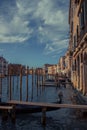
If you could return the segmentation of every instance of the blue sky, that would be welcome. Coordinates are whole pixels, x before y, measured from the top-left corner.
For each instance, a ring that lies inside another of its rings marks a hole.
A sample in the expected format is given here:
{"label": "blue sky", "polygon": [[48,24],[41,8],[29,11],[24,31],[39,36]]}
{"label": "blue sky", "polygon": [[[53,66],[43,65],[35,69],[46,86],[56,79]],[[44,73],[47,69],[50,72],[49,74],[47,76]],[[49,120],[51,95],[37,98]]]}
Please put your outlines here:
{"label": "blue sky", "polygon": [[30,67],[34,66],[35,67],[40,67],[44,65],[45,63],[54,64],[58,63],[60,56],[64,55],[67,49],[68,45],[69,32],[68,23],[68,16],[69,0],[0,0],[0,55],[6,58],[9,63],[20,63],[24,65],[29,65]]}

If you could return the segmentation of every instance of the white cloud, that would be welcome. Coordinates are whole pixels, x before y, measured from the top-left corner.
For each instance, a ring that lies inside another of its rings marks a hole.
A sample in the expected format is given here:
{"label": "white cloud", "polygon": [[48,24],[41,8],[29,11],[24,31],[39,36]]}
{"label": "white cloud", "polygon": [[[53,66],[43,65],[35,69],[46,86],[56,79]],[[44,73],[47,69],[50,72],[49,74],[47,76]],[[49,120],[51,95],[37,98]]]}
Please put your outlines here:
{"label": "white cloud", "polygon": [[[38,5],[35,12],[34,12],[33,16],[34,18],[43,19],[41,20],[45,22],[44,23],[38,27],[38,31],[40,43],[41,42],[46,44],[44,51],[45,56],[46,55],[50,54],[55,53],[58,51],[60,52],[65,48],[67,48],[68,44],[68,40],[66,39],[65,38],[67,34],[68,30],[68,9],[67,11],[60,8],[55,9],[54,7],[56,6],[55,3],[56,5],[55,1],[51,0],[41,0],[38,4]],[[62,3],[63,3],[67,2],[63,0]],[[64,39],[66,40],[63,40]]]}
{"label": "white cloud", "polygon": [[44,20],[44,24],[57,26],[59,29],[59,27],[64,28],[68,27],[64,25],[67,25],[67,20],[68,22],[67,17],[67,12],[64,11],[66,10],[59,9],[55,10],[54,6],[53,8],[54,3],[53,2],[55,1],[51,0],[41,0],[38,4],[38,5],[35,12],[34,13],[34,17],[38,18],[36,17],[43,19]]}
{"label": "white cloud", "polygon": [[[12,19],[9,18],[10,16],[10,12],[9,12],[8,19],[6,19],[6,17],[3,13],[0,17],[1,17],[0,22],[0,42],[3,43],[5,42],[6,44],[6,42],[9,43],[22,42],[30,38],[33,31],[33,28],[31,28],[27,25],[29,25],[29,22],[26,16],[26,19],[23,13],[22,15],[23,12],[22,7],[19,3],[20,8],[17,9],[17,7],[13,7],[15,8],[14,11],[15,9]],[[8,20],[9,19],[11,20]]]}
{"label": "white cloud", "polygon": [[70,41],[68,39],[64,39],[64,40],[53,41],[52,43],[48,44],[46,44],[46,46],[44,50],[44,54],[47,55],[57,53],[55,54],[61,53],[63,49],[66,49],[68,45],[68,41]]}
{"label": "white cloud", "polygon": [[[45,45],[44,54],[47,54],[56,53],[67,47],[68,43],[68,41],[67,39],[63,40],[65,37],[68,30],[68,15],[67,11],[69,10],[62,10],[64,9],[60,7],[62,6],[57,5],[61,0],[57,1],[57,3],[56,4],[56,0],[36,0],[30,1],[32,0],[16,0],[16,5],[14,6],[14,10],[11,15],[12,15],[12,17],[9,22],[7,19],[6,21],[6,17],[2,15],[0,15],[0,42],[2,43],[6,42],[8,43],[23,42],[33,37],[34,34],[37,37],[38,41],[38,43],[44,43]],[[10,12],[11,14],[12,6],[10,11],[10,8],[9,11],[9,16],[7,17],[10,17]],[[62,3],[62,4],[66,3],[66,0],[63,0]],[[33,22],[35,22],[35,24],[33,27]],[[63,6],[65,6],[64,4]],[[34,27],[35,25],[35,29]],[[35,33],[36,31],[36,35]]]}
{"label": "white cloud", "polygon": [[18,36],[8,36],[0,35],[0,42],[3,43],[16,43],[14,42],[18,43],[16,42],[22,42],[26,40],[28,38],[26,37],[16,35]]}

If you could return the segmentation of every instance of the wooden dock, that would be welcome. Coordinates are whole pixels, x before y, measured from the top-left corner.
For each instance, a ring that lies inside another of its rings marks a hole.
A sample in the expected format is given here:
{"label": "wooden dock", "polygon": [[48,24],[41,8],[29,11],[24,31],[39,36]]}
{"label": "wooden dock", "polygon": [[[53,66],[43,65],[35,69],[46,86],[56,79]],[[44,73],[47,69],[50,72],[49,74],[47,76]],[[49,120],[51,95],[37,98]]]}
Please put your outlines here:
{"label": "wooden dock", "polygon": [[12,100],[8,102],[11,106],[11,104],[14,105],[19,104],[28,105],[35,106],[39,106],[43,108],[49,107],[56,108],[68,108],[81,109],[87,109],[87,105],[82,105],[68,104],[61,104],[49,103],[35,102],[30,102],[20,101]]}
{"label": "wooden dock", "polygon": [[59,108],[57,109],[62,108],[68,108],[77,109],[81,109],[86,110],[87,109],[87,105],[82,105],[68,104],[60,104],[50,103],[36,102],[30,102],[26,101],[28,102],[22,101],[11,100],[8,102],[6,103],[10,105],[11,106],[0,106],[0,110],[1,108],[3,110],[4,115],[3,113],[2,118],[3,120],[8,119],[6,118],[10,115],[7,115],[8,114],[4,112],[6,109],[6,111],[10,109],[11,110],[10,114],[11,114],[11,117],[10,117],[12,122],[15,123],[16,117],[15,113],[16,114],[15,112],[16,108],[15,106],[19,104],[20,105],[26,105],[30,106],[28,105],[32,106],[41,107],[42,111],[42,116],[41,121],[43,125],[46,125],[46,114],[47,108]]}
{"label": "wooden dock", "polygon": [[0,109],[5,110],[12,110],[13,108],[13,106],[0,106]]}

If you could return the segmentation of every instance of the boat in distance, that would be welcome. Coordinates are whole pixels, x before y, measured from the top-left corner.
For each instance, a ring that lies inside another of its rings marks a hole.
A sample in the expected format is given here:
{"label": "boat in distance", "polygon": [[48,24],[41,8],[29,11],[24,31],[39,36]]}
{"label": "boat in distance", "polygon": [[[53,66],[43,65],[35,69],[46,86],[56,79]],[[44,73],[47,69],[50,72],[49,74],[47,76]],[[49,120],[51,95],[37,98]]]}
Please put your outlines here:
{"label": "boat in distance", "polygon": [[56,86],[56,83],[54,79],[46,79],[45,81],[41,82],[40,81],[40,86],[50,86],[48,87],[52,86]]}

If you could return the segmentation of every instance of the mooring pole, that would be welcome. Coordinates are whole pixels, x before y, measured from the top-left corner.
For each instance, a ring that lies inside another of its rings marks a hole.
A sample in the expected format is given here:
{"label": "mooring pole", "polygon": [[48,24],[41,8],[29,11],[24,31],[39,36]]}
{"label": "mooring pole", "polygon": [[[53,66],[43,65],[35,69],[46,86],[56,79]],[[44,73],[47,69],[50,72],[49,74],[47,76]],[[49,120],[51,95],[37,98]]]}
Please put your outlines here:
{"label": "mooring pole", "polygon": [[17,81],[17,88],[18,90],[19,82],[19,75],[18,73],[16,79],[17,77],[16,81],[17,79],[16,83]]}
{"label": "mooring pole", "polygon": [[2,121],[7,121],[8,117],[8,110],[2,110]]}
{"label": "mooring pole", "polygon": [[11,79],[12,81],[11,75],[12,71],[11,73],[11,65],[10,67],[9,70],[10,68],[9,73],[9,81],[10,79],[9,84],[10,82],[9,87],[9,97],[11,101],[12,98],[12,83]]}
{"label": "mooring pole", "polygon": [[40,95],[41,93],[41,72],[39,68],[39,83]]}
{"label": "mooring pole", "polygon": [[8,70],[7,79],[7,95],[9,95],[9,72]]}
{"label": "mooring pole", "polygon": [[44,125],[45,127],[46,123],[46,108],[42,108],[42,116],[41,121],[42,125]]}
{"label": "mooring pole", "polygon": [[[2,75],[0,78],[0,95],[2,95]],[[0,96],[0,98],[1,98],[1,97]]]}
{"label": "mooring pole", "polygon": [[38,68],[37,70],[37,74],[36,72],[37,78],[36,76],[37,80],[37,87],[38,85]]}
{"label": "mooring pole", "polygon": [[39,87],[40,85],[40,69],[38,70],[39,72]]}
{"label": "mooring pole", "polygon": [[36,84],[36,68],[35,70],[35,86]]}
{"label": "mooring pole", "polygon": [[31,99],[33,99],[33,66],[32,69],[32,94]]}
{"label": "mooring pole", "polygon": [[32,87],[33,85],[33,81],[34,77],[33,76],[33,66],[32,69]]}
{"label": "mooring pole", "polygon": [[26,94],[27,92],[26,97],[26,101],[28,101],[28,76],[29,72],[28,74],[29,68],[27,65],[26,76]]}
{"label": "mooring pole", "polygon": [[22,66],[21,64],[20,71],[20,102],[22,99]]}
{"label": "mooring pole", "polygon": [[15,110],[16,112],[15,108],[16,110],[15,105],[13,105],[13,110],[12,108],[10,115],[11,113],[11,119],[12,123],[15,123],[16,119],[16,115]]}
{"label": "mooring pole", "polygon": [[12,76],[13,82],[13,92],[14,90],[14,75]]}
{"label": "mooring pole", "polygon": [[38,68],[37,70],[37,97],[38,95]]}

